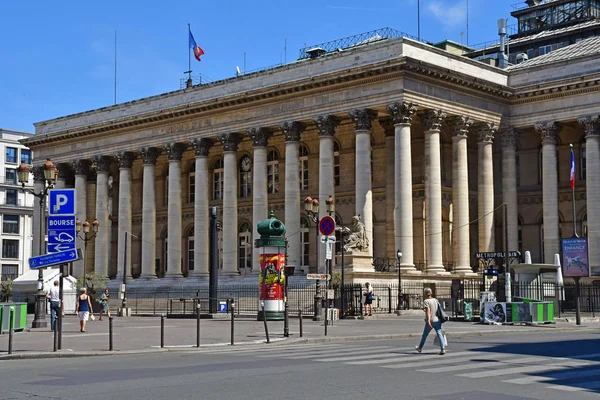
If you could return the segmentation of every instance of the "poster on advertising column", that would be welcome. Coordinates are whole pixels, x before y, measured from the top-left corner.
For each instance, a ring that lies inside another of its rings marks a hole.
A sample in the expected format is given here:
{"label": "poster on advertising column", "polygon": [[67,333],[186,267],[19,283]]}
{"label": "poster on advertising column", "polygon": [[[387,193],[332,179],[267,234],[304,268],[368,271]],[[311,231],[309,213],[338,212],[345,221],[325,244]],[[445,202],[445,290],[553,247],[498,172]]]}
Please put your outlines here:
{"label": "poster on advertising column", "polygon": [[[587,238],[566,238],[561,241],[562,253],[562,268],[564,277],[589,277],[590,275],[588,256]],[[598,276],[600,276],[600,271],[595,271]],[[594,274],[592,271],[592,277]]]}

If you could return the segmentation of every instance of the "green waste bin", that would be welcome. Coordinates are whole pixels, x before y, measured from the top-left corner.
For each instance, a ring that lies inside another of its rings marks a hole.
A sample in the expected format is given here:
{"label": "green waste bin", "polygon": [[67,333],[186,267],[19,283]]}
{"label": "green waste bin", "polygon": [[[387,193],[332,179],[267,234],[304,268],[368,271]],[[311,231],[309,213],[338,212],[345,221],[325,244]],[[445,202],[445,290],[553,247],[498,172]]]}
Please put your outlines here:
{"label": "green waste bin", "polygon": [[469,321],[469,322],[473,320],[473,312],[472,303],[470,302],[464,302],[464,321]]}
{"label": "green waste bin", "polygon": [[16,331],[21,331],[26,328],[27,312],[27,303],[2,303],[0,306],[0,333],[8,333],[10,326],[10,310],[13,310],[13,329]]}

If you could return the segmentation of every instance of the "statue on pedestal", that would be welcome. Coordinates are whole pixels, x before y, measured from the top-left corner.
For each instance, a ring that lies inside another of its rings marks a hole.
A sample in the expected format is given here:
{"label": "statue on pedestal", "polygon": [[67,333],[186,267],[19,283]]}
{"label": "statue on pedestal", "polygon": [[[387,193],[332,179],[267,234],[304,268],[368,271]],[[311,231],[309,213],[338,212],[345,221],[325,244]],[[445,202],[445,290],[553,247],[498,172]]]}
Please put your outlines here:
{"label": "statue on pedestal", "polygon": [[362,252],[367,251],[369,247],[369,243],[366,231],[365,226],[360,220],[360,216],[354,216],[352,219],[353,223],[350,234],[348,238],[344,244],[344,251],[358,251]]}

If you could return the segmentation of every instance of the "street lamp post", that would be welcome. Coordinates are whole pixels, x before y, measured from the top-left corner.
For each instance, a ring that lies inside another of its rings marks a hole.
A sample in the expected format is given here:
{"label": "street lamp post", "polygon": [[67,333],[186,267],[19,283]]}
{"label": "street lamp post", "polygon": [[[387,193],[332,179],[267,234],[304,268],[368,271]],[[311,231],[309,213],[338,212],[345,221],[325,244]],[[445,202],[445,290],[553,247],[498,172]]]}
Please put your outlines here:
{"label": "street lamp post", "polygon": [[402,308],[402,296],[401,275],[401,266],[402,252],[398,249],[396,254],[397,258],[398,274],[398,294],[397,311],[401,310]]}
{"label": "street lamp post", "polygon": [[[314,223],[315,227],[316,238],[315,243],[315,248],[317,267],[317,273],[318,271],[318,264],[319,260],[318,251],[319,229],[319,202],[316,197],[312,199],[309,195],[304,202],[304,210],[308,218]],[[322,306],[321,301],[322,297],[320,291],[320,281],[316,279],[316,291],[314,297],[314,310],[313,321],[321,321],[321,308]]]}
{"label": "street lamp post", "polygon": [[[87,220],[82,224],[80,220],[76,218],[76,232],[83,232],[83,236],[78,234],[79,239],[84,240],[84,252],[83,269],[84,267],[83,276],[83,280],[84,286],[87,290],[87,272],[86,268],[87,250],[88,242],[96,237],[99,227],[99,223],[97,219],[90,224]],[[90,236],[90,226],[93,233]]]}
{"label": "street lamp post", "polygon": [[[44,183],[44,187],[43,191],[36,193],[34,189],[24,187],[29,181],[29,175],[32,169],[23,161],[17,169],[18,179],[22,186],[22,191],[29,193],[39,199],[40,211],[40,224],[39,249],[40,255],[44,253],[45,245],[45,200],[49,190],[52,189],[57,177],[58,171],[56,166],[49,158],[43,165]],[[43,271],[40,267],[38,274],[38,281],[36,297],[35,317],[32,323],[32,328],[42,328],[47,327],[45,303],[45,295],[43,289]]]}

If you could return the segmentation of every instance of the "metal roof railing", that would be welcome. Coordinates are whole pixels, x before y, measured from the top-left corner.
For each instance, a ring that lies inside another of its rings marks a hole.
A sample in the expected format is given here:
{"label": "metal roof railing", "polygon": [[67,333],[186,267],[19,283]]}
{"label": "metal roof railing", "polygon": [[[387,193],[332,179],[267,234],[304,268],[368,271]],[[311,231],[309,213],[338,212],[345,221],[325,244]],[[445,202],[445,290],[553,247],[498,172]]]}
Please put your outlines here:
{"label": "metal roof railing", "polygon": [[356,46],[364,45],[386,39],[395,39],[405,37],[420,41],[426,43],[426,41],[403,32],[387,27],[355,35],[303,48],[299,52],[299,59],[309,58],[308,50],[318,48],[324,50],[325,52],[329,52],[346,49]]}

